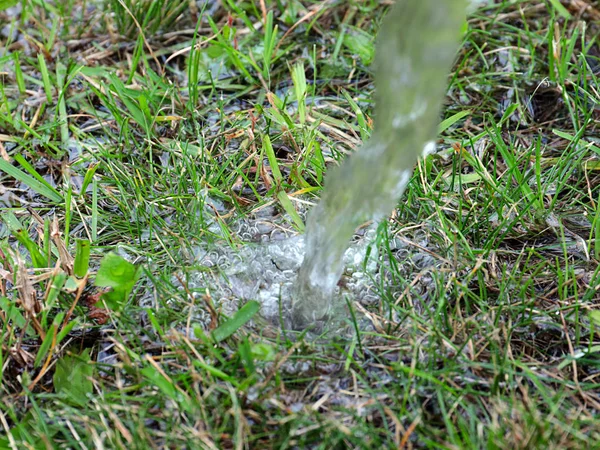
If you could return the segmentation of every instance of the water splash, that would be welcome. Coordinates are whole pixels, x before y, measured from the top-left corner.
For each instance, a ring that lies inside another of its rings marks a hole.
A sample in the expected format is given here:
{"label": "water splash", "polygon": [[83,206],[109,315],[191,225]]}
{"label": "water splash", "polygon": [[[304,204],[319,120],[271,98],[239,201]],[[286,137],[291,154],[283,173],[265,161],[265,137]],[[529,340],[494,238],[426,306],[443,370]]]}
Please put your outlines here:
{"label": "water splash", "polygon": [[328,174],[325,190],[319,204],[310,212],[305,239],[306,252],[294,289],[292,311],[294,327],[299,328],[326,321],[340,302],[335,295],[336,286],[343,270],[343,255],[356,228],[366,220],[384,218],[391,213],[408,182],[417,158],[434,138],[445,93],[448,73],[457,51],[461,27],[465,19],[466,2],[462,0],[400,0],[393,6],[385,19],[378,38],[375,85],[376,91],[375,130],[369,141],[354,155]]}
{"label": "water splash", "polygon": [[[290,235],[272,234],[288,221],[273,208],[273,216],[246,217],[230,228],[231,235],[239,239],[245,235],[245,243],[238,248],[204,243],[194,249],[190,257],[201,270],[193,270],[172,279],[175,285],[182,279],[186,279],[186,294],[192,294],[199,304],[207,294],[222,313],[228,316],[233,315],[246,300],[258,300],[261,304],[261,318],[273,326],[288,329],[292,326],[289,313],[290,301],[305,252],[304,235],[296,235],[290,230]],[[419,281],[411,285],[411,293],[417,293],[425,302],[433,284],[431,277],[424,274],[433,269],[439,264],[428,252],[420,250],[430,246],[427,234],[418,230],[404,231],[401,236],[387,235],[385,239],[385,251],[380,252],[382,242],[378,242],[379,230],[378,224],[374,223],[357,231],[342,257],[344,270],[340,281],[336,286],[336,295],[350,298],[355,307],[379,304],[381,300],[381,287],[386,286],[386,294],[397,299],[407,288],[401,280],[414,278],[417,273]],[[207,327],[212,320],[205,308],[195,308],[193,314],[194,323]],[[339,335],[352,332],[342,324],[328,323],[327,331]],[[365,330],[372,330],[372,323],[366,318],[358,318],[358,327]],[[403,261],[398,272],[389,271],[390,259]],[[400,320],[393,311],[386,311],[385,316],[393,320]],[[150,295],[147,300],[149,306],[154,298]],[[419,245],[410,245],[411,240]]]}

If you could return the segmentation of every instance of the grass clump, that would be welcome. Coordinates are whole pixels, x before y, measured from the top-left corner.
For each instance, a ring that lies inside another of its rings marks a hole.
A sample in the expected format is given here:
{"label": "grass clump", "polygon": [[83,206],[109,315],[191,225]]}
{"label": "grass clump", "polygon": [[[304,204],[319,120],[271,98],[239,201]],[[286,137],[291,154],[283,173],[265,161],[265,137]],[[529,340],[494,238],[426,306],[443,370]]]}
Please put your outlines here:
{"label": "grass clump", "polygon": [[23,3],[0,11],[0,134],[0,414],[0,447],[234,448],[594,448],[600,437],[596,415],[599,405],[598,239],[599,219],[598,137],[599,11],[594,2],[517,1],[492,3],[472,13],[450,81],[437,152],[420,161],[407,191],[392,218],[379,226],[370,254],[377,255],[378,271],[373,274],[377,303],[348,302],[358,333],[312,341],[267,322],[233,295],[224,299],[195,275],[218,270],[199,263],[199,250],[242,249],[261,237],[247,223],[261,223],[273,239],[295,235],[302,227],[305,210],[319,195],[327,168],[354,150],[371,133],[373,40],[386,8],[378,2],[208,2],[194,11],[188,2],[71,1]]}
{"label": "grass clump", "polygon": [[174,0],[169,1],[163,0],[107,0],[106,5],[109,11],[113,12],[113,17],[119,34],[127,38],[132,38],[138,35],[143,35],[154,36],[157,32],[167,30],[175,25],[182,16],[190,14],[197,14],[197,11],[189,11],[190,3],[184,0]]}

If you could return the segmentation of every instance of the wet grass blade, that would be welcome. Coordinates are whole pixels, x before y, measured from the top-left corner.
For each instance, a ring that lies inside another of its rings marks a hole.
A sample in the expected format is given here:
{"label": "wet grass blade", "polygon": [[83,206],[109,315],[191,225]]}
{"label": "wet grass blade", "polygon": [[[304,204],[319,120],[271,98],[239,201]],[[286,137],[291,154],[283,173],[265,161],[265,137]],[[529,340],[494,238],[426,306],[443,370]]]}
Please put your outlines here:
{"label": "wet grass blade", "polygon": [[300,232],[304,231],[305,225],[298,213],[294,207],[289,197],[286,192],[282,190],[277,193],[277,197],[280,203],[286,212],[292,219]]}
{"label": "wet grass blade", "polygon": [[294,207],[289,197],[281,185],[283,181],[283,177],[277,161],[277,159],[273,149],[271,141],[268,135],[263,136],[263,144],[264,150],[267,156],[275,184],[276,196],[284,210],[292,219],[300,231],[304,230],[304,223]]}
{"label": "wet grass blade", "polygon": [[53,322],[46,332],[46,335],[41,345],[38,353],[34,362],[34,367],[38,368],[44,360],[53,343],[56,345],[55,338],[57,329],[60,325],[64,317],[65,313],[60,311],[54,318]]}
{"label": "wet grass blade", "polygon": [[264,31],[263,52],[263,72],[262,74],[265,80],[270,81],[271,73],[271,65],[274,59],[275,55],[274,53],[277,36],[278,27],[273,25],[273,12],[271,9],[267,15]]}
{"label": "wet grass blade", "polygon": [[371,132],[367,123],[364,113],[348,92],[345,89],[342,93],[350,105],[352,109],[356,115],[356,119],[358,123],[360,130],[362,140],[365,141],[370,137]]}
{"label": "wet grass blade", "polygon": [[554,8],[563,18],[567,19],[571,18],[571,15],[568,10],[564,7],[560,1],[561,0],[549,0],[551,4]]}
{"label": "wet grass blade", "polygon": [[91,211],[91,234],[92,242],[95,243],[97,242],[98,232],[98,183],[95,177],[92,181],[92,200]]}
{"label": "wet grass blade", "polygon": [[[13,235],[29,252],[34,267],[39,268],[43,268],[47,267],[47,262],[38,246],[30,237],[27,231],[14,214],[10,211],[5,211],[0,217],[7,226]],[[2,162],[1,158],[0,162]]]}
{"label": "wet grass blade", "polygon": [[49,314],[52,310],[54,305],[57,300],[60,293],[67,279],[67,274],[64,272],[60,272],[52,277],[47,296],[46,295],[44,309],[42,313],[41,321],[43,329],[47,329],[47,321]]}
{"label": "wet grass blade", "polygon": [[87,240],[76,240],[76,253],[74,263],[74,273],[76,276],[81,278],[85,276],[88,270],[89,266],[90,250],[90,242]]}
{"label": "wet grass blade", "polygon": [[213,339],[217,342],[221,342],[231,336],[250,320],[260,309],[260,303],[256,301],[248,301],[245,305],[240,308],[232,317],[223,323],[212,332]]}
{"label": "wet grass blade", "polygon": [[50,103],[52,102],[52,86],[46,62],[42,53],[39,53],[38,56],[39,69],[42,76],[42,80],[44,89],[46,96],[47,101]]}
{"label": "wet grass blade", "polygon": [[301,61],[293,66],[291,72],[292,80],[294,85],[295,93],[297,104],[300,123],[303,125],[306,120],[306,101],[307,87],[304,64]]}
{"label": "wet grass blade", "polygon": [[23,73],[20,62],[20,52],[13,52],[13,56],[15,71],[15,78],[17,82],[17,86],[20,94],[24,94],[26,89],[24,80]]}
{"label": "wet grass blade", "polygon": [[274,180],[277,185],[280,185],[283,179],[277,160],[276,156],[273,149],[271,141],[269,136],[265,134],[263,138],[263,146],[266,153]]}
{"label": "wet grass blade", "polygon": [[[0,171],[4,172],[18,181],[22,182],[34,191],[43,196],[55,202],[60,202],[63,200],[61,195],[45,181],[40,181],[37,176],[35,178],[23,172],[3,159],[0,159]],[[35,172],[32,166],[28,167]]]}
{"label": "wet grass blade", "polygon": [[56,79],[58,91],[57,107],[61,138],[61,142],[64,148],[66,148],[69,140],[69,124],[67,116],[66,95],[66,91],[68,88],[68,81],[67,79],[68,75],[66,66],[59,61],[56,65]]}
{"label": "wet grass blade", "polygon": [[471,114],[471,110],[465,110],[457,113],[453,115],[442,121],[438,127],[438,133],[442,133],[459,121],[470,114]]}

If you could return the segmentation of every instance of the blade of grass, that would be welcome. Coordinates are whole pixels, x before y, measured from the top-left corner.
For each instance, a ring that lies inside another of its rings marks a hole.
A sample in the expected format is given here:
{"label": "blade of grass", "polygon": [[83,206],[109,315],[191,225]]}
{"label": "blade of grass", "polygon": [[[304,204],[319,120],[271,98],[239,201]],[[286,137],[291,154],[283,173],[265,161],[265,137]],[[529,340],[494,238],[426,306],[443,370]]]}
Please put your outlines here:
{"label": "blade of grass", "polygon": [[44,56],[41,52],[38,55],[38,60],[40,71],[42,76],[42,80],[44,89],[48,103],[52,103],[52,86],[48,70]]}
{"label": "blade of grass", "polygon": [[219,325],[212,333],[212,337],[216,342],[220,342],[231,336],[256,315],[260,309],[260,302],[250,300],[234,314],[232,318]]}

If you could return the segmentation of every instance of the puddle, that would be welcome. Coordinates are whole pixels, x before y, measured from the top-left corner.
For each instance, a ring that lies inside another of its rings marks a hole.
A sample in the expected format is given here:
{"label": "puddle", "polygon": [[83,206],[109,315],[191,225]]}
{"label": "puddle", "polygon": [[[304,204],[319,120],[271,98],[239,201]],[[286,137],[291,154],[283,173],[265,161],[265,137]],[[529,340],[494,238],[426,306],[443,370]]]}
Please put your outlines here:
{"label": "puddle", "polygon": [[[198,270],[187,274],[188,287],[198,298],[208,292],[215,305],[225,314],[231,316],[245,301],[255,300],[261,303],[261,315],[276,327],[280,326],[282,318],[285,327],[290,329],[291,296],[305,252],[304,236],[293,232],[282,216],[268,217],[276,211],[272,208],[263,211],[251,219],[236,222],[232,227],[233,234],[244,242],[239,248],[232,248],[223,243],[202,245],[194,248],[193,261]],[[399,295],[406,286],[394,281],[390,271],[389,254],[383,255],[379,253],[376,241],[377,223],[357,231],[343,257],[344,263],[343,275],[336,288],[336,296],[346,298],[352,303],[357,302],[364,306],[381,302],[381,287],[393,295]],[[423,268],[436,265],[434,260],[429,254],[407,245],[401,238],[393,238],[389,241],[390,253],[401,267],[402,276],[409,279]],[[199,312],[204,308],[198,308],[197,322],[206,326],[210,320],[209,315]],[[214,224],[209,228],[218,233],[218,227]],[[369,327],[365,321],[360,327]],[[331,323],[338,322],[335,317]],[[419,245],[428,243],[420,241]]]}

